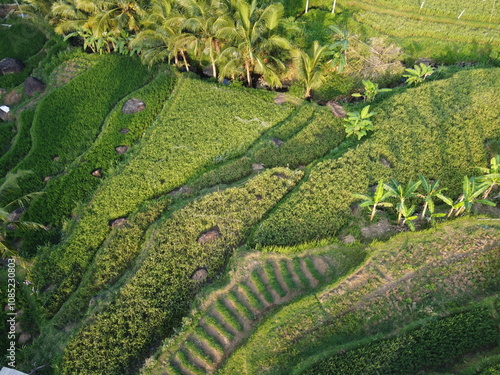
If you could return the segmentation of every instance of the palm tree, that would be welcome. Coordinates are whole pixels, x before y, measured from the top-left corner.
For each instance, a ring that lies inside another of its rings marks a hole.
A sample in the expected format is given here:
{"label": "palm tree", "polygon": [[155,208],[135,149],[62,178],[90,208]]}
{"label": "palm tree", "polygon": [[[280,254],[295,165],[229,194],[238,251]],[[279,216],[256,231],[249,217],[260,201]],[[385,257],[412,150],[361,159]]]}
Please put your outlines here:
{"label": "palm tree", "polygon": [[343,30],[338,27],[334,25],[329,25],[329,28],[334,32],[333,36],[336,41],[329,45],[329,48],[333,57],[331,61],[332,61],[332,65],[338,72],[342,72],[344,68],[347,64],[347,52],[349,45],[349,40],[353,35],[348,32],[347,30]]}
{"label": "palm tree", "polygon": [[384,192],[384,184],[383,180],[380,180],[373,195],[374,196],[362,194],[353,194],[352,197],[363,200],[359,207],[366,207],[373,206],[370,217],[370,221],[372,221],[376,213],[377,206],[388,207],[392,207],[392,204],[384,201],[391,196],[390,192]]}
{"label": "palm tree", "polygon": [[224,62],[219,79],[229,76],[233,77],[243,75],[246,79],[247,85],[252,86],[252,73],[260,74],[266,82],[275,87],[282,86],[278,74],[286,68],[280,56],[284,52],[289,51],[292,47],[289,41],[278,34],[278,28],[284,11],[282,3],[274,3],[263,9],[257,9],[257,0],[252,0],[251,4],[243,0],[233,0],[233,22],[229,25],[220,28],[217,33],[218,37],[225,41],[226,45],[221,54],[221,58]]}
{"label": "palm tree", "polygon": [[417,195],[416,191],[421,183],[420,179],[414,182],[410,180],[405,188],[395,180],[391,179],[388,184],[384,184],[385,189],[390,193],[390,196],[395,198],[399,201],[396,206],[396,210],[398,211],[398,218],[397,220],[398,224],[401,223],[401,218],[405,207],[406,200]]}
{"label": "palm tree", "polygon": [[[8,203],[4,206],[0,208],[0,249],[2,258],[11,257],[17,258],[22,266],[26,264],[26,261],[20,257],[12,244],[8,241],[7,237],[8,230],[23,229],[46,229],[41,225],[37,223],[26,221],[21,221],[14,211],[17,208],[23,209],[28,202],[34,197],[41,193],[31,193]],[[33,172],[20,170],[19,172],[13,173],[9,172],[6,176],[4,181],[0,186],[0,199],[5,200],[8,195],[16,192],[20,188],[18,183],[21,178],[32,173]]]}
{"label": "palm tree", "polygon": [[311,90],[315,89],[321,86],[324,78],[324,68],[322,61],[327,50],[327,46],[320,46],[318,41],[314,41],[312,48],[308,53],[301,49],[294,50],[293,56],[297,69],[297,74],[299,79],[302,80],[305,86],[305,98],[309,98],[311,95]]}
{"label": "palm tree", "polygon": [[415,212],[415,205],[411,206],[412,207],[407,207],[405,203],[402,203],[398,208],[398,212],[404,219],[401,224],[403,225],[407,224],[409,228],[413,231],[415,230],[415,226],[412,222],[417,219],[417,216],[412,214]]}

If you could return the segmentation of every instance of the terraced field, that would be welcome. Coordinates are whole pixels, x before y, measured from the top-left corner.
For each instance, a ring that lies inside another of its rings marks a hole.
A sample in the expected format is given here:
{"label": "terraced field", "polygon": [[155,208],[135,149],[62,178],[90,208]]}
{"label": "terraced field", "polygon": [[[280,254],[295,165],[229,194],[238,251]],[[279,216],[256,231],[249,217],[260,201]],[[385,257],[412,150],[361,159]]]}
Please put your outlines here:
{"label": "terraced field", "polygon": [[343,251],[333,254],[335,250],[328,252],[324,249],[309,252],[305,255],[293,257],[270,255],[251,254],[237,261],[240,265],[232,272],[234,276],[228,285],[206,296],[194,315],[192,324],[185,328],[185,332],[175,339],[175,343],[169,343],[152,366],[145,371],[149,374],[177,374],[188,375],[213,373],[251,333],[263,318],[279,307],[302,295],[309,293],[324,284],[342,276],[365,256],[361,250],[352,248],[349,252]]}

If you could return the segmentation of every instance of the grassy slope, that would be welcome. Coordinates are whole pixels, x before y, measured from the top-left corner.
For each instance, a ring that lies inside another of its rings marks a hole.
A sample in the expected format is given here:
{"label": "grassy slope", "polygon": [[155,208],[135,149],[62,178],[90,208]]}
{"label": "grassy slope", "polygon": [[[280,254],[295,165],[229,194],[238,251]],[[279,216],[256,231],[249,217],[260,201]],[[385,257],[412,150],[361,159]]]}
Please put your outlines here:
{"label": "grassy slope", "polygon": [[[255,232],[255,243],[284,245],[303,242],[334,235],[348,220],[351,204],[355,201],[350,195],[355,192],[363,192],[372,184],[380,179],[394,177],[403,183],[421,173],[429,178],[440,179],[443,187],[448,188],[447,195],[457,197],[463,176],[477,173],[476,167],[485,165],[488,159],[483,145],[486,140],[497,137],[500,130],[500,120],[491,108],[500,106],[500,100],[496,93],[500,80],[500,68],[459,72],[447,80],[430,82],[391,97],[372,109],[378,114],[373,117],[375,132],[358,147],[350,150],[337,160],[324,160],[313,167],[308,179]],[[382,166],[381,158],[388,160],[392,167]]]}
{"label": "grassy slope", "polygon": [[158,356],[157,360],[149,363],[146,374],[161,374],[167,371],[183,373],[188,367],[202,373],[214,371],[250,334],[263,318],[272,311],[296,298],[340,277],[359,264],[367,254],[359,246],[334,250],[327,248],[318,249],[293,257],[254,253],[244,255],[235,254],[235,262],[230,273],[230,281],[226,284],[218,287],[214,285],[210,287],[210,293],[206,290],[203,296],[199,296],[197,306],[186,321],[182,332],[173,340],[166,341]]}
{"label": "grassy slope", "polygon": [[442,316],[459,306],[464,306],[471,301],[498,292],[499,276],[500,227],[494,221],[482,222],[472,219],[460,219],[425,232],[402,234],[385,243],[372,246],[370,259],[349,277],[291,305],[270,316],[252,336],[245,345],[232,356],[221,373],[230,374],[247,374],[290,374],[291,370],[310,357],[324,351],[332,353],[368,336],[393,332],[413,322],[435,316]]}

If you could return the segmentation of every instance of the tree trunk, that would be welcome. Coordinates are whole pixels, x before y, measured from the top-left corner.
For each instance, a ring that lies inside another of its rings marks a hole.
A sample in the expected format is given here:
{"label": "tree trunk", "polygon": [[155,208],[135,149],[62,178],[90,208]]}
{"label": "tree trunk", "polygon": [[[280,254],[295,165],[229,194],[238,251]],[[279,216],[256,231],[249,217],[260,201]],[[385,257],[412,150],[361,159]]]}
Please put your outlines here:
{"label": "tree trunk", "polygon": [[183,59],[186,70],[189,71],[189,66],[187,62],[187,60],[185,54],[183,50],[180,50],[181,55]]}
{"label": "tree trunk", "polygon": [[217,72],[215,62],[215,60],[213,56],[213,48],[212,43],[211,41],[210,50],[210,57],[212,65],[213,70],[213,74],[214,78],[217,78]]}
{"label": "tree trunk", "polygon": [[376,211],[377,204],[374,204],[370,218],[370,221],[372,221],[375,215]]}
{"label": "tree trunk", "polygon": [[332,8],[332,14],[334,14],[335,13],[336,1],[337,0],[334,0]]}
{"label": "tree trunk", "polygon": [[249,87],[252,87],[252,84],[250,72],[250,67],[248,63],[249,62],[245,62],[245,66],[247,78],[247,82]]}
{"label": "tree trunk", "polygon": [[307,14],[309,7],[309,0],[306,0],[305,14],[306,12]]}
{"label": "tree trunk", "polygon": [[421,215],[420,220],[424,220],[425,219],[425,215],[428,205],[428,204],[426,201],[423,207],[423,210]]}

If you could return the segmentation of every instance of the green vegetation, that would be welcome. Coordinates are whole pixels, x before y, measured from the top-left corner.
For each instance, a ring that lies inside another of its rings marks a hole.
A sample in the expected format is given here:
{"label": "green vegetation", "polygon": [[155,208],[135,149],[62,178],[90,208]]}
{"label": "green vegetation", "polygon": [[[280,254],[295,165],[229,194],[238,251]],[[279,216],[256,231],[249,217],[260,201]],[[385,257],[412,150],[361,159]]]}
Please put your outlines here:
{"label": "green vegetation", "polygon": [[401,334],[394,338],[383,340],[369,344],[357,349],[352,349],[342,354],[338,354],[317,363],[301,374],[337,374],[341,373],[358,374],[411,374],[416,373],[423,368],[432,368],[449,362],[453,359],[467,353],[496,343],[498,335],[496,324],[497,320],[492,316],[498,312],[488,310],[483,307],[476,307],[447,317],[430,322]]}
{"label": "green vegetation", "polygon": [[[76,372],[116,374],[129,371],[131,361],[142,355],[151,342],[172,330],[186,311],[200,284],[190,278],[199,267],[204,266],[211,279],[218,275],[234,249],[242,240],[250,227],[262,217],[301,177],[301,173],[282,169],[268,171],[252,179],[243,186],[208,195],[175,212],[170,218],[161,223],[148,250],[148,256],[126,286],[121,289],[114,302],[85,327],[69,344],[65,353],[62,374],[72,374]],[[218,233],[202,241],[203,233]],[[263,199],[255,199],[257,193]]]}
{"label": "green vegetation", "polygon": [[476,166],[485,165],[484,143],[498,133],[500,124],[498,118],[492,117],[491,106],[498,102],[494,92],[500,81],[500,73],[495,69],[460,72],[446,80],[431,82],[392,97],[376,108],[377,114],[377,129],[372,136],[356,148],[348,151],[338,159],[325,160],[313,167],[307,181],[260,225],[254,235],[254,241],[261,244],[286,245],[332,236],[347,223],[353,199],[350,194],[364,191],[369,186],[382,178],[394,178],[406,181],[410,178],[416,178],[418,173],[441,182],[441,186],[448,189],[447,196],[458,196],[462,189],[463,176],[476,174]]}
{"label": "green vegetation", "polygon": [[[481,346],[495,345],[498,301],[497,294],[500,240],[498,224],[494,221],[481,222],[474,219],[459,219],[427,231],[401,234],[387,242],[374,244],[369,249],[370,257],[362,266],[338,282],[331,283],[314,294],[295,301],[269,316],[254,332],[250,338],[231,356],[219,374],[236,374],[244,365],[248,374],[281,374],[300,373],[319,361],[331,362],[327,359],[342,352],[348,358],[359,354],[359,361],[349,361],[354,374],[364,372],[355,372],[356,363],[367,366],[392,362],[396,374],[398,364],[410,363],[411,354],[392,357],[398,350],[415,349],[417,353],[427,353],[428,348],[440,347],[434,354],[435,365]],[[422,338],[405,349],[401,343],[413,343],[412,338],[425,334]],[[454,340],[440,341],[439,329]],[[378,351],[384,358],[375,356],[377,346],[387,346],[387,351]],[[475,326],[484,333],[484,338],[476,337]],[[477,309],[472,301],[484,300]],[[338,365],[349,366],[348,362],[341,359]],[[469,325],[468,319],[484,322]],[[436,320],[436,318],[452,316],[450,320]],[[478,346],[469,346],[476,339]],[[421,326],[423,331],[414,331]]]}

